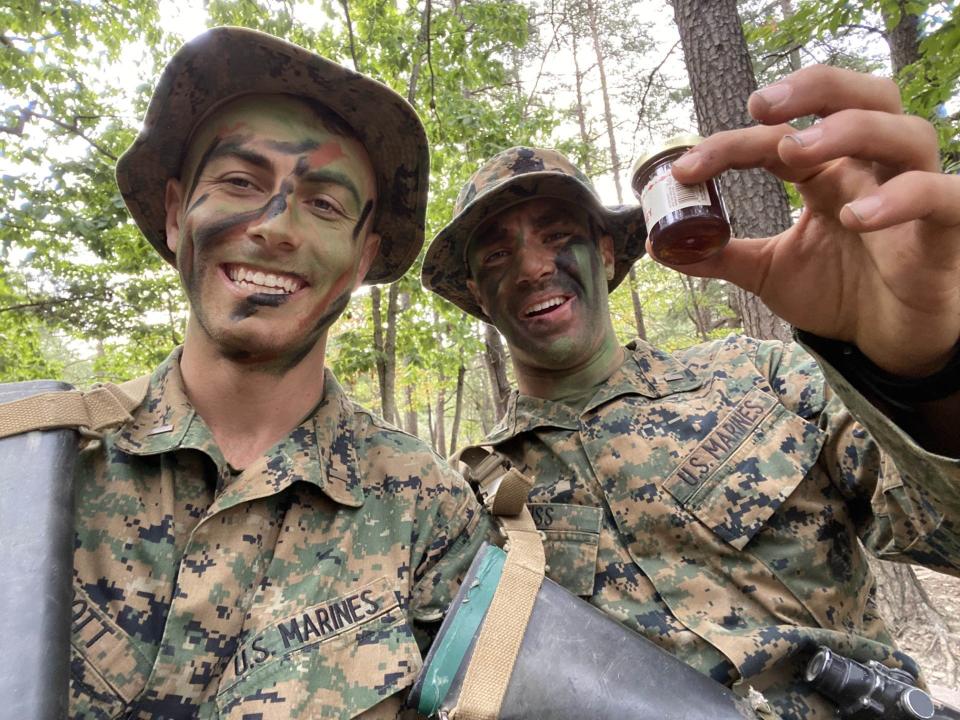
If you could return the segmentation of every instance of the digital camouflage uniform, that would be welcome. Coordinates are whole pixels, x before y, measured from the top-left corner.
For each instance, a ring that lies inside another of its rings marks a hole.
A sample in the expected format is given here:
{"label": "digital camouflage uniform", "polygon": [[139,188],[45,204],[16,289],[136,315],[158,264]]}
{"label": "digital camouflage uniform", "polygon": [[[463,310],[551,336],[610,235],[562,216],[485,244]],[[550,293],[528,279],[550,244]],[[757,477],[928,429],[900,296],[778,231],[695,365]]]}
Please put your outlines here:
{"label": "digital camouflage uniform", "polygon": [[396,694],[411,683],[421,663],[412,623],[438,621],[485,532],[475,500],[463,481],[419,441],[352,404],[328,370],[324,399],[316,410],[262,458],[237,475],[225,461],[208,428],[186,399],[176,352],[153,375],[147,398],[127,424],[85,449],[80,458],[76,484],[76,539],[72,637],[71,718],[306,718],[395,717],[402,698]]}
{"label": "digital camouflage uniform", "polygon": [[[917,672],[916,662],[898,650],[877,612],[874,583],[862,545],[882,558],[907,560],[960,576],[960,461],[935,456],[921,449],[823,360],[821,366],[799,346],[733,336],[669,355],[641,341],[628,346],[625,361],[579,410],[561,402],[512,394],[504,418],[485,440],[534,481],[529,508],[544,537],[549,576],[709,676],[746,694],[749,685],[763,692],[785,719],[821,720],[835,717],[836,710],[802,681],[802,672],[820,643],[860,660],[874,659]],[[482,219],[532,197],[553,197],[589,208],[613,237],[616,270],[609,288],[615,287],[642,251],[643,229],[634,227],[627,208],[602,208],[587,180],[559,152],[514,147],[493,158],[471,177],[458,200],[455,219],[431,243],[424,262],[423,283],[471,314],[490,322],[467,288],[466,242]]]}
{"label": "digital camouflage uniform", "polygon": [[[176,351],[154,374],[148,396],[126,424],[83,451],[78,470],[70,703],[73,718],[312,718],[395,717],[401,705],[400,691],[411,684],[421,662],[413,624],[439,620],[487,527],[469,488],[421,441],[390,426],[350,402],[328,371],[320,406],[266,454],[237,474],[228,466],[209,429],[187,400]],[[137,139],[117,163],[117,182],[131,215],[152,245],[171,265],[176,261],[166,241],[165,186],[178,175],[194,128],[225,102],[247,93],[285,93],[323,106],[340,124],[367,149],[378,192],[370,225],[381,243],[364,282],[389,282],[402,276],[422,246],[429,162],[425,130],[410,105],[386,86],[278,38],[242,28],[213,28],[183,46],[164,68]]]}

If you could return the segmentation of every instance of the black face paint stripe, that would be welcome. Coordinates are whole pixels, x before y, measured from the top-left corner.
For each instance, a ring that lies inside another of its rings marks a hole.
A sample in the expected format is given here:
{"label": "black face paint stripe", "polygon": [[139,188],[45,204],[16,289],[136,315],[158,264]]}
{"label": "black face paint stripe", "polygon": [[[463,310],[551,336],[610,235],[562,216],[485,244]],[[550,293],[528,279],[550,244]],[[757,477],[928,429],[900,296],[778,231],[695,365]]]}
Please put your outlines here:
{"label": "black face paint stripe", "polygon": [[207,164],[216,158],[226,154],[239,152],[243,143],[247,141],[250,137],[235,135],[221,138],[219,137],[214,139],[202,155],[194,172],[189,190],[185,196],[185,200],[189,200],[192,196],[195,190],[200,178]]}
{"label": "black face paint stripe", "polygon": [[209,193],[205,193],[196,200],[188,209],[185,215],[189,215],[194,210],[205,202],[209,197]]}
{"label": "black face paint stripe", "polygon": [[287,186],[281,186],[281,192],[271,198],[266,204],[255,210],[226,217],[218,222],[205,226],[198,227],[195,231],[193,237],[194,244],[197,251],[204,247],[211,239],[239,225],[258,219],[265,213],[269,213],[268,217],[272,218],[282,213],[287,207],[284,190]]}
{"label": "black face paint stripe", "polygon": [[373,200],[368,200],[364,206],[357,222],[353,230],[352,236],[353,240],[357,239],[365,223],[373,208]]}
{"label": "black face paint stripe", "polygon": [[245,301],[257,306],[262,306],[277,307],[287,302],[291,295],[276,293],[256,293],[247,297]]}
{"label": "black face paint stripe", "polygon": [[301,154],[318,148],[320,144],[317,140],[307,139],[296,143],[281,141],[269,141],[266,145],[269,149],[286,154]]}
{"label": "black face paint stripe", "polygon": [[238,322],[250,317],[258,312],[258,307],[245,298],[237,303],[237,304],[230,316],[231,320]]}
{"label": "black face paint stripe", "polygon": [[295,167],[293,171],[293,175],[297,177],[301,177],[305,173],[309,167],[309,162],[306,156],[301,156],[297,161]]}

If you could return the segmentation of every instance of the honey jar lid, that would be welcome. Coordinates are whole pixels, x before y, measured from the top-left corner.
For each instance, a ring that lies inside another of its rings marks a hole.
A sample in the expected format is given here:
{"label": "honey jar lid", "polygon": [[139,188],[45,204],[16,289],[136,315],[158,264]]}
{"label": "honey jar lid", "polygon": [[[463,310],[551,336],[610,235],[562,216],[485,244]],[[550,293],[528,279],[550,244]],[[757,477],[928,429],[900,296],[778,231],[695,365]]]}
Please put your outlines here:
{"label": "honey jar lid", "polygon": [[703,137],[693,134],[679,134],[652,146],[634,162],[631,172],[631,179],[634,180],[653,163],[676,149],[687,149],[693,147],[703,141]]}

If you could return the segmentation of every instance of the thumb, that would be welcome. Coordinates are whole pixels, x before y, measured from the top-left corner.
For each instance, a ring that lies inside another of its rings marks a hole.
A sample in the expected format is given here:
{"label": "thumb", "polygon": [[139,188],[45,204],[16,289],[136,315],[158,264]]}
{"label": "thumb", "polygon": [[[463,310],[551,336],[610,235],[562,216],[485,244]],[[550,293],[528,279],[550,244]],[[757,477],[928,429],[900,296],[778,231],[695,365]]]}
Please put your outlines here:
{"label": "thumb", "polygon": [[717,253],[699,262],[679,265],[671,264],[656,257],[648,238],[646,248],[649,256],[659,264],[689,276],[721,279],[730,282],[751,293],[758,294],[763,285],[770,266],[772,242],[768,239],[731,238],[728,244]]}

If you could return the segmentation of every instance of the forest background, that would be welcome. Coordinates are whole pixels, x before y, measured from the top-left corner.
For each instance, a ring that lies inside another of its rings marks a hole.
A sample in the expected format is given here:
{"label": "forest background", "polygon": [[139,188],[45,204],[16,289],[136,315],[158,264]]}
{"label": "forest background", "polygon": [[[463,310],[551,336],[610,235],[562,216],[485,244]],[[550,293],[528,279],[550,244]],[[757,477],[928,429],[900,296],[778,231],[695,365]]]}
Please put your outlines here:
{"label": "forest background", "polygon": [[[960,168],[960,11],[956,2],[898,0],[363,0],[3,0],[0,17],[0,382],[56,377],[81,385],[131,378],[149,371],[182,341],[187,309],[176,275],[147,244],[127,215],[113,178],[115,161],[135,135],[160,68],[180,44],[210,25],[245,25],[279,35],[386,82],[412,103],[424,120],[431,145],[431,190],[427,224],[428,240],[450,219],[456,194],[481,161],[514,144],[556,147],[576,161],[595,181],[608,204],[635,203],[629,178],[632,162],[660,139],[679,133],[709,133],[750,123],[744,107],[750,91],[801,67],[818,62],[888,75],[899,83],[906,108],[937,125],[947,172]],[[360,289],[332,333],[327,360],[353,397],[431,444],[443,456],[484,435],[500,416],[512,381],[509,359],[497,332],[420,288],[419,261],[403,279],[389,286]],[[624,342],[638,336],[669,350],[735,332],[786,339],[789,330],[755,299],[719,281],[689,278],[642,258],[611,299],[615,328]],[[960,685],[960,583],[879,563],[885,612],[933,681],[950,689]],[[762,173],[729,173],[721,180],[737,235],[763,237],[785,228],[799,208],[793,189]]]}

